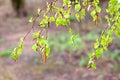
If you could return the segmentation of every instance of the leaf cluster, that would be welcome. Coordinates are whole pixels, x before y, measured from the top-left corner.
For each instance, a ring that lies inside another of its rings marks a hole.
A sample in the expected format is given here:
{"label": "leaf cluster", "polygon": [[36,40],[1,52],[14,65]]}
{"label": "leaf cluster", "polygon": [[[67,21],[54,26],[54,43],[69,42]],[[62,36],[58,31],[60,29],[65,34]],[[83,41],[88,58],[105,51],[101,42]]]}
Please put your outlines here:
{"label": "leaf cluster", "polygon": [[[38,9],[37,11],[37,15],[34,16],[36,17],[32,17],[28,20],[33,24],[32,27],[32,28],[21,41],[19,45],[14,50],[12,55],[13,59],[15,59],[16,60],[21,53],[23,48],[23,39],[24,41],[26,37],[31,31],[35,32],[33,34],[33,38],[35,42],[35,43],[32,47],[32,49],[36,52],[42,52],[42,59],[44,63],[46,63],[46,59],[49,57],[50,49],[48,42],[47,37],[48,28],[52,26],[50,26],[51,23],[55,23],[57,27],[60,26],[66,26],[71,34],[71,42],[74,44],[75,39],[78,37],[73,31],[70,25],[71,21],[70,20],[70,16],[75,16],[78,22],[82,19],[84,19],[86,15],[86,13],[89,13],[89,11],[91,16],[93,19],[93,23],[94,21],[95,25],[99,25],[98,24],[100,17],[99,15],[101,11],[101,9],[99,5],[99,0],[92,0],[94,1],[88,0],[84,0],[81,2],[78,1],[80,0],[74,0],[74,2],[71,2],[71,0],[63,0],[63,2],[61,6],[58,6],[57,3],[58,0],[53,0],[53,1],[49,3],[47,2],[46,4],[47,6],[45,10],[42,9]],[[106,9],[107,14],[105,16],[106,20],[108,25],[106,27],[102,32],[100,37],[98,38],[94,44],[94,52],[90,54],[89,58],[90,58],[88,65],[88,67],[92,67],[92,68],[96,69],[96,63],[95,63],[97,59],[101,57],[102,53],[108,49],[109,45],[112,41],[113,38],[111,37],[114,32],[115,32],[116,36],[120,37],[120,2],[117,1],[119,0],[109,0],[108,5],[108,6]],[[37,19],[39,19],[38,22],[39,23],[38,27],[40,27],[40,30],[38,31],[34,31],[34,25]],[[42,20],[41,18],[42,15]]]}

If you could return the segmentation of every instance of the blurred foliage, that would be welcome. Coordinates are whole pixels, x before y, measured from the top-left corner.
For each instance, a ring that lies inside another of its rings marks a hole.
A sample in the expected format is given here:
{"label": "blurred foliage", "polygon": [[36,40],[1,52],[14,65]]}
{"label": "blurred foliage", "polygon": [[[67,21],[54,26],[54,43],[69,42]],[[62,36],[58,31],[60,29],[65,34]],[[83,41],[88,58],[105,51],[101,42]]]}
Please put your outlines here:
{"label": "blurred foliage", "polygon": [[96,39],[96,37],[97,39],[99,35],[99,31],[95,31],[93,30],[89,32],[89,34],[88,32],[86,36],[84,36],[84,40],[85,39],[88,41],[94,42]]}
{"label": "blurred foliage", "polygon": [[114,65],[113,70],[117,72],[119,72],[120,70],[120,66],[118,65]]}
{"label": "blurred foliage", "polygon": [[[66,32],[62,32],[64,33],[53,35],[49,35],[48,38],[48,42],[52,50],[50,51],[53,51],[55,53],[61,54],[65,52],[72,53],[68,55],[70,55],[74,54],[79,53],[85,49],[85,44],[83,39],[82,38],[83,36],[78,35],[80,36],[74,39],[75,40],[72,44],[71,39],[71,34]],[[80,54],[79,62],[77,64],[78,66],[82,66],[82,67],[87,65],[89,59],[88,56],[87,56]],[[70,56],[69,59],[71,58]]]}
{"label": "blurred foliage", "polygon": [[79,66],[83,66],[81,67],[86,66],[87,66],[87,64],[89,60],[90,59],[86,56],[82,56],[82,54],[79,61]]}
{"label": "blurred foliage", "polygon": [[85,46],[84,41],[80,38],[82,37],[77,37],[74,42],[74,44],[71,43],[71,37],[69,33],[60,33],[62,34],[53,35],[49,35],[48,37],[48,41],[50,46],[54,52],[59,53],[63,53],[65,51],[72,53],[76,52],[77,51],[81,51]]}
{"label": "blurred foliage", "polygon": [[14,47],[11,47],[7,50],[3,50],[5,51],[0,52],[0,56],[3,57],[10,57],[13,51]]}
{"label": "blurred foliage", "polygon": [[120,62],[120,50],[117,49],[113,51],[108,50],[106,53],[107,56],[111,58],[111,59],[116,61],[119,62]]}
{"label": "blurred foliage", "polygon": [[72,22],[77,20],[75,16],[70,16],[70,21]]}

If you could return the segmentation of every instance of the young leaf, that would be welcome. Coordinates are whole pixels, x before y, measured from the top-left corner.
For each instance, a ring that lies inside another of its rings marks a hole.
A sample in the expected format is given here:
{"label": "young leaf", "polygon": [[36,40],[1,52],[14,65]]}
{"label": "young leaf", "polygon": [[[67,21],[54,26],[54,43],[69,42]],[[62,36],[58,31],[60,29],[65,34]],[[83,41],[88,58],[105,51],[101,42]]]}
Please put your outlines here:
{"label": "young leaf", "polygon": [[97,38],[96,41],[94,44],[94,48],[97,49],[99,46],[99,42]]}
{"label": "young leaf", "polygon": [[54,17],[50,17],[50,22],[54,22],[55,20],[55,18]]}
{"label": "young leaf", "polygon": [[75,5],[75,10],[78,11],[79,11],[81,7],[79,3]]}
{"label": "young leaf", "polygon": [[50,47],[47,47],[46,50],[46,56],[49,57],[50,57]]}
{"label": "young leaf", "polygon": [[91,66],[93,69],[96,69],[96,64],[94,63],[92,63]]}
{"label": "young leaf", "polygon": [[35,43],[32,47],[32,49],[36,52],[38,48],[38,47]]}
{"label": "young leaf", "polygon": [[23,42],[24,40],[23,36],[22,38],[21,36],[20,41]]}
{"label": "young leaf", "polygon": [[41,32],[35,32],[32,34],[33,38],[38,38],[40,33]]}
{"label": "young leaf", "polygon": [[33,17],[30,17],[29,22],[32,23],[33,21]]}
{"label": "young leaf", "polygon": [[41,9],[38,9],[37,11],[38,15],[40,15]]}

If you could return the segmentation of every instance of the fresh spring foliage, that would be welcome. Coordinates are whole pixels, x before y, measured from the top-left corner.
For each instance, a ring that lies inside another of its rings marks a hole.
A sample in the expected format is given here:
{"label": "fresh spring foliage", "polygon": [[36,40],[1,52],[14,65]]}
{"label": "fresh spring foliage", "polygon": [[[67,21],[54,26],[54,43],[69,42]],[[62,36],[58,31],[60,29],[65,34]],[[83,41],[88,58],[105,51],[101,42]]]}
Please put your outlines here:
{"label": "fresh spring foliage", "polygon": [[0,56],[3,57],[10,57],[13,51],[14,47],[10,47],[10,48],[1,52],[0,51]]}
{"label": "fresh spring foliage", "polygon": [[[48,28],[49,28],[51,23],[55,23],[57,27],[60,26],[66,26],[71,34],[71,38],[73,45],[77,35],[76,33],[75,35],[70,25],[71,21],[70,20],[70,16],[75,16],[78,22],[79,21],[85,18],[86,14],[90,12],[91,17],[92,17],[95,24],[96,25],[98,25],[100,19],[101,19],[99,15],[101,11],[101,9],[99,5],[99,0],[84,0],[80,2],[78,1],[80,0],[74,0],[72,3],[71,0],[63,0],[63,1],[62,5],[58,6],[56,2],[60,0],[54,0],[50,3],[46,2],[47,7],[46,7],[45,11],[42,9],[38,9],[37,15],[34,16],[29,19],[29,22],[33,23],[31,30],[26,34],[24,38],[22,38],[20,44],[15,48],[13,53],[12,55],[13,59],[15,59],[16,60],[21,53],[23,48],[23,42],[28,34],[32,31],[34,31],[33,35],[33,39],[35,42],[35,43],[32,47],[32,49],[36,52],[42,52],[42,59],[43,63],[46,63],[46,60],[49,56],[50,51],[50,47],[48,43],[47,36]],[[120,35],[120,2],[117,1],[119,0],[109,0],[108,5],[106,9],[107,14],[104,16],[106,20],[108,25],[106,27],[102,32],[100,37],[98,38],[94,44],[94,50],[91,54],[90,52],[89,59],[88,68],[92,68],[96,69],[96,60],[102,55],[103,51],[105,51],[107,50],[109,45],[112,41],[112,37],[111,36],[114,32],[118,38]],[[40,22],[38,22],[39,24],[40,30],[36,32],[34,30],[34,25],[37,20]],[[72,13],[73,12],[75,13]]]}

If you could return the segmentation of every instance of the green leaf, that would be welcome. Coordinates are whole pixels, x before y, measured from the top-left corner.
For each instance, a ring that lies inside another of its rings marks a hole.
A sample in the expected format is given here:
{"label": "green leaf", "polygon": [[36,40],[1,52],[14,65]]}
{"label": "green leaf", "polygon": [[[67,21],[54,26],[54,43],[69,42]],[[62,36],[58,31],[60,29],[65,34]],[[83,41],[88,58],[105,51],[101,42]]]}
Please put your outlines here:
{"label": "green leaf", "polygon": [[32,49],[36,52],[38,48],[38,47],[35,43],[32,47]]}
{"label": "green leaf", "polygon": [[48,20],[44,19],[40,22],[41,27],[45,27],[46,24],[48,24]]}
{"label": "green leaf", "polygon": [[23,42],[24,40],[23,36],[22,38],[21,36],[20,41]]}
{"label": "green leaf", "polygon": [[16,60],[18,57],[18,55],[14,53],[12,53],[11,56],[12,59]]}
{"label": "green leaf", "polygon": [[38,15],[40,15],[41,9],[38,9],[37,11]]}
{"label": "green leaf", "polygon": [[118,30],[115,31],[117,37],[120,37],[120,31]]}
{"label": "green leaf", "polygon": [[102,55],[103,51],[103,48],[97,48],[96,51],[96,57],[98,58]]}
{"label": "green leaf", "polygon": [[97,49],[99,46],[99,42],[97,38],[96,41],[94,44],[94,48]]}
{"label": "green leaf", "polygon": [[32,34],[33,38],[38,38],[40,34],[40,32],[35,32]]}
{"label": "green leaf", "polygon": [[30,17],[29,22],[32,23],[33,21],[33,17]]}
{"label": "green leaf", "polygon": [[68,21],[62,18],[59,19],[58,17],[56,21],[56,26],[63,25],[63,26],[67,26],[68,25]]}
{"label": "green leaf", "polygon": [[83,9],[79,12],[80,18],[81,19],[83,19],[85,16],[85,9]]}
{"label": "green leaf", "polygon": [[94,10],[90,13],[91,17],[92,15],[93,21],[95,21],[96,11]]}
{"label": "green leaf", "polygon": [[101,8],[98,6],[97,5],[96,9],[99,14],[101,12]]}
{"label": "green leaf", "polygon": [[96,64],[94,63],[92,63],[91,66],[93,69],[96,69]]}
{"label": "green leaf", "polygon": [[17,60],[20,55],[21,55],[22,49],[18,48],[15,48],[12,54],[11,53],[11,58],[14,58],[12,59]]}
{"label": "green leaf", "polygon": [[66,5],[68,2],[68,0],[63,0],[63,4]]}
{"label": "green leaf", "polygon": [[75,10],[78,11],[82,8],[81,7],[79,3],[75,5]]}
{"label": "green leaf", "polygon": [[21,55],[22,51],[22,49],[20,48],[17,49],[17,54],[18,56]]}
{"label": "green leaf", "polygon": [[21,50],[23,48],[23,44],[21,43],[18,45]]}
{"label": "green leaf", "polygon": [[70,28],[69,27],[69,31],[71,35],[73,34],[73,30]]}
{"label": "green leaf", "polygon": [[90,60],[92,60],[94,56],[94,53],[90,53],[89,56]]}
{"label": "green leaf", "polygon": [[47,47],[46,50],[46,56],[49,57],[50,57],[50,47]]}
{"label": "green leaf", "polygon": [[75,16],[78,21],[80,21],[80,17],[79,13],[76,13]]}
{"label": "green leaf", "polygon": [[67,19],[68,18],[70,18],[70,14],[68,13],[63,16]]}
{"label": "green leaf", "polygon": [[55,18],[54,17],[50,17],[50,22],[54,22],[55,20]]}
{"label": "green leaf", "polygon": [[37,43],[40,43],[38,44],[45,46],[43,45],[48,45],[47,42],[48,41],[42,38],[38,38],[40,39],[37,39]]}
{"label": "green leaf", "polygon": [[101,45],[103,45],[103,48],[106,44],[106,38],[104,34],[101,39]]}

